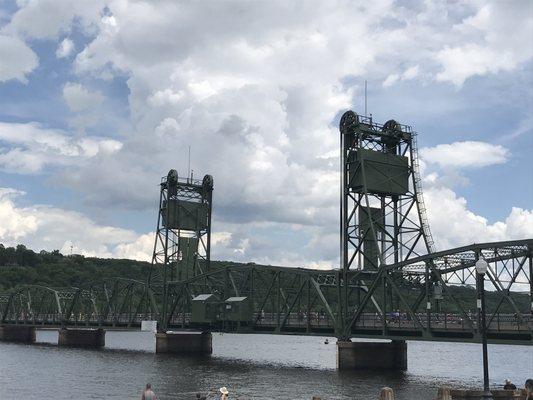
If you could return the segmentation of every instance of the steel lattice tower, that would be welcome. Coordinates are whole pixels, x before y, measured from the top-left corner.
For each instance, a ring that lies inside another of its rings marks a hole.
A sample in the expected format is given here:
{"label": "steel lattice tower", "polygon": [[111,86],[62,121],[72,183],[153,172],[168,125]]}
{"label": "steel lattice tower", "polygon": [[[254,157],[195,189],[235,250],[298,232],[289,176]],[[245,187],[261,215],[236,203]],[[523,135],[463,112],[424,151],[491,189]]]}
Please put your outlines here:
{"label": "steel lattice tower", "polygon": [[212,175],[205,175],[202,181],[186,178],[179,178],[176,170],[170,170],[167,176],[163,177],[160,186],[160,197],[157,227],[149,284],[154,287],[164,286],[171,281],[188,279],[208,271],[210,264],[211,223],[213,180]]}
{"label": "steel lattice tower", "polygon": [[159,324],[158,329],[164,331],[167,327],[169,316],[172,312],[172,308],[169,304],[170,300],[170,282],[186,280],[209,271],[210,265],[211,224],[213,179],[211,175],[205,175],[202,181],[196,180],[191,177],[179,178],[176,170],[170,170],[168,174],[161,180],[158,218],[154,249],[148,283],[156,295],[162,298],[162,308],[159,314]]}
{"label": "steel lattice tower", "polygon": [[416,134],[410,127],[391,120],[382,125],[374,123],[371,117],[362,117],[351,111],[346,111],[340,120],[341,145],[341,261],[342,269],[346,271],[353,269],[378,270],[381,265],[395,263],[433,252],[433,242],[425,214],[425,209],[421,190],[416,143]]}

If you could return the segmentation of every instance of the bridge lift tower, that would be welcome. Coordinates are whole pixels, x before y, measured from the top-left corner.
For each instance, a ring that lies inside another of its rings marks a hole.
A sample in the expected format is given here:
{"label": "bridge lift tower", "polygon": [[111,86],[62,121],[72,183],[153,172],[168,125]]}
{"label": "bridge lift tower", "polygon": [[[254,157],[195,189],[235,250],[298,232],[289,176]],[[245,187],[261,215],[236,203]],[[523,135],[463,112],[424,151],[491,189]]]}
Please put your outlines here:
{"label": "bridge lift tower", "polygon": [[[420,179],[416,139],[416,134],[410,127],[391,120],[382,125],[373,122],[371,117],[360,116],[352,111],[346,111],[340,119],[341,148],[341,214],[340,218],[341,256],[341,273],[345,283],[340,306],[349,320],[349,311],[355,305],[350,305],[348,283],[355,272],[360,271],[371,281],[375,281],[374,277],[381,277],[384,295],[390,299],[389,307],[394,305],[394,280],[400,284],[405,281],[407,275],[399,273],[397,277],[381,270],[382,266],[396,263],[434,252],[433,242],[425,210]],[[367,281],[361,280],[356,283],[366,290]],[[406,279],[418,279],[416,275]],[[378,313],[382,310],[376,306]],[[396,305],[400,301],[396,297]]]}
{"label": "bridge lift tower", "polygon": [[148,282],[149,286],[158,294],[163,296],[160,324],[162,321],[164,329],[168,305],[168,282],[186,280],[209,271],[210,265],[211,225],[213,181],[212,175],[205,175],[203,180],[195,180],[191,177],[179,178],[176,170],[172,169],[161,181],[158,220],[152,262]]}
{"label": "bridge lift tower", "polygon": [[382,125],[373,122],[371,117],[360,116],[352,111],[347,111],[340,120],[341,146],[341,256],[342,270],[358,269],[377,270],[381,265],[395,263],[433,252],[433,242],[425,212],[418,169],[418,160],[416,144],[416,133],[409,127],[390,120]]}

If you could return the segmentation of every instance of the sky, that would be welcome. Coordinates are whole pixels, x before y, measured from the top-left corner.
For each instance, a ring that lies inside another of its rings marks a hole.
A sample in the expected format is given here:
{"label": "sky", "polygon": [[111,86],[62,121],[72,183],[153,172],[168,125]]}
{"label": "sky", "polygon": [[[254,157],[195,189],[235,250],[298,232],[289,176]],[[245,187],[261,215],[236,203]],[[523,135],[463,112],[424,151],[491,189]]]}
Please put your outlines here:
{"label": "sky", "polygon": [[533,2],[529,1],[293,1],[268,1],[0,0],[0,243],[95,256],[149,260],[153,249],[160,180],[171,168],[186,176],[189,145],[194,176],[214,175],[212,259],[319,268],[338,267],[339,238],[339,117],[348,109],[364,114],[364,80],[368,81],[368,111],[377,123],[394,119],[417,130],[425,201],[434,239],[439,250],[475,243],[533,237]]}

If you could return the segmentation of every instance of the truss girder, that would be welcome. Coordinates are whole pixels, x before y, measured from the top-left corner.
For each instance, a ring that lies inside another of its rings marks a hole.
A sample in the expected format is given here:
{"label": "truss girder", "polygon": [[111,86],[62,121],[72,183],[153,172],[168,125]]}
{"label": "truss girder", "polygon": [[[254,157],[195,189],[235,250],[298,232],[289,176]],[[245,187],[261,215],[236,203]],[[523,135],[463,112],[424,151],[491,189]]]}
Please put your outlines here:
{"label": "truss girder", "polygon": [[141,320],[156,320],[159,314],[157,305],[152,291],[146,283],[132,280],[118,278],[110,281],[89,284],[82,287],[68,288],[53,288],[35,285],[28,285],[22,286],[8,293],[0,294],[0,309],[1,323],[26,324],[48,326],[117,326],[126,327],[140,324]]}

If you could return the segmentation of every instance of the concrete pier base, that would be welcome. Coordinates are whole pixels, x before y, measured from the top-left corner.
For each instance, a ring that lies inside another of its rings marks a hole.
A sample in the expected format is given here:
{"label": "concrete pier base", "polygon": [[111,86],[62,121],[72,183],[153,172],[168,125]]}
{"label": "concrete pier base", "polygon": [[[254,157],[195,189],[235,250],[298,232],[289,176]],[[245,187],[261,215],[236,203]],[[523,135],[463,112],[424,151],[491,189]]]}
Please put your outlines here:
{"label": "concrete pier base", "polygon": [[58,345],[66,347],[95,348],[101,348],[105,346],[105,330],[101,329],[80,329],[78,328],[74,329],[68,328],[66,329],[60,329],[59,334]]}
{"label": "concrete pier base", "polygon": [[35,342],[36,338],[36,330],[34,326],[20,325],[0,325],[0,341],[4,341],[30,344]]}
{"label": "concrete pier base", "polygon": [[389,343],[375,342],[363,342],[337,341],[337,369],[342,370],[371,369],[382,369],[407,370],[407,343],[404,341],[393,341]]}
{"label": "concrete pier base", "polygon": [[156,353],[165,354],[163,353],[176,354],[201,355],[208,355],[212,354],[212,337],[211,333],[191,332],[169,332],[165,333],[156,333]]}

